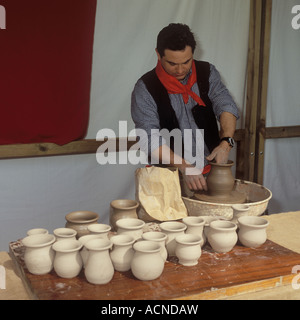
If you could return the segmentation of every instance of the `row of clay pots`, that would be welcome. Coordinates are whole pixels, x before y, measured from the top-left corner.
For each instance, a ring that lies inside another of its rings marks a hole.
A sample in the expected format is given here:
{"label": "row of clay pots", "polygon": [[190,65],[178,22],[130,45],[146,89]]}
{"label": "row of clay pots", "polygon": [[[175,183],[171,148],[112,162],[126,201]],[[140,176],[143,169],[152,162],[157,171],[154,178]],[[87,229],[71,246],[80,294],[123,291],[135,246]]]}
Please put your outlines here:
{"label": "row of clay pots", "polygon": [[[126,218],[138,218],[137,213],[137,209],[139,205],[138,201],[127,199],[119,199],[113,200],[110,204],[110,213],[109,222],[112,230],[115,231],[117,228],[116,221]],[[65,226],[68,228],[71,228],[77,231],[77,238],[89,234],[88,226],[94,224],[98,223],[99,216],[97,213],[90,211],[75,211],[68,213],[65,217],[67,221]]]}
{"label": "row of clay pots", "polygon": [[[119,223],[118,234],[109,238],[107,234],[98,234],[96,233],[83,236],[76,240],[76,231],[69,228],[61,228],[55,229],[53,233],[58,235],[58,237],[49,233],[46,229],[39,228],[28,231],[29,235],[22,240],[25,247],[24,261],[29,272],[38,275],[49,273],[54,268],[57,275],[63,278],[72,278],[77,276],[83,267],[85,276],[88,282],[95,284],[104,284],[109,282],[112,278],[114,274],[114,270],[121,271],[128,271],[132,268],[132,272],[139,280],[151,280],[159,277],[163,270],[166,259],[166,250],[164,244],[167,236],[159,232],[148,232],[144,233],[141,239],[142,229],[145,223],[138,219],[121,219]],[[102,229],[107,225],[99,224],[94,224],[89,230]]]}
{"label": "row of clay pots", "polygon": [[[168,252],[165,245],[167,240],[170,244],[173,239],[162,232],[147,232],[143,233],[144,221],[137,219],[126,218],[116,221],[117,229],[117,235],[108,238],[108,234],[99,234],[95,233],[83,236],[76,240],[76,231],[69,228],[59,228],[54,230],[54,235],[49,234],[46,229],[33,229],[27,232],[30,235],[23,239],[23,243],[26,248],[24,258],[28,271],[34,274],[44,274],[50,272],[53,267],[58,276],[65,278],[71,278],[77,276],[83,267],[86,278],[89,282],[97,284],[107,283],[113,276],[114,270],[121,271],[127,271],[131,269],[135,277],[141,280],[152,280],[160,276],[164,268],[164,264],[168,255],[172,255],[171,251]],[[184,235],[178,238],[178,250],[177,255],[188,255],[184,246],[186,242],[198,246],[200,251],[200,237],[189,235]],[[92,231],[109,230],[109,226],[102,224],[93,224],[87,228]],[[180,261],[183,264],[188,265],[187,259],[183,257]],[[201,251],[196,259],[200,257]],[[185,224],[179,223],[185,227],[186,228]]]}
{"label": "row of clay pots", "polygon": [[[34,274],[44,274],[50,272],[53,266],[58,275],[65,278],[71,278],[77,276],[82,268],[88,281],[95,284],[103,284],[108,282],[113,278],[114,270],[121,271],[127,271],[131,269],[135,277],[141,280],[153,280],[160,276],[163,271],[167,256],[177,256],[181,264],[188,266],[197,264],[201,254],[201,250],[206,238],[215,252],[224,253],[232,250],[239,239],[242,244],[249,247],[258,247],[266,241],[266,229],[268,225],[268,221],[260,217],[245,216],[238,219],[239,231],[237,235],[237,225],[229,221],[219,220],[211,221],[208,225],[202,217],[185,217],[182,222],[176,221],[161,222],[160,227],[163,232],[149,232],[143,233],[144,221],[137,219],[127,218],[116,221],[117,235],[108,239],[109,226],[104,224],[93,224],[87,228],[95,234],[85,235],[76,240],[76,231],[69,228],[59,228],[54,230],[54,235],[49,234],[46,229],[35,229],[28,231],[29,236],[23,239],[23,243],[26,248],[24,258],[28,271]],[[34,234],[39,232],[43,234]]]}
{"label": "row of clay pots", "polygon": [[251,216],[242,216],[237,219],[237,223],[231,222],[232,221],[216,220],[211,222],[207,231],[207,235],[208,241],[211,246],[215,252],[222,253],[226,253],[232,250],[236,244],[238,240],[246,247],[255,248],[260,246],[266,242],[267,236],[266,230],[269,224],[267,220],[261,217]]}
{"label": "row of clay pots", "polygon": [[241,216],[237,219],[237,223],[225,220],[219,217],[211,218],[212,221],[208,222],[203,218],[190,216],[183,219],[183,223],[175,221],[171,222],[164,222],[160,224],[162,231],[168,235],[168,239],[166,245],[169,255],[179,255],[176,251],[177,245],[181,241],[184,234],[192,234],[199,237],[187,241],[191,247],[199,242],[201,247],[204,245],[207,240],[214,251],[218,253],[225,253],[231,251],[236,244],[238,240],[246,247],[255,248],[259,247],[266,241],[267,237],[266,230],[269,224],[267,220],[261,217],[251,216]]}

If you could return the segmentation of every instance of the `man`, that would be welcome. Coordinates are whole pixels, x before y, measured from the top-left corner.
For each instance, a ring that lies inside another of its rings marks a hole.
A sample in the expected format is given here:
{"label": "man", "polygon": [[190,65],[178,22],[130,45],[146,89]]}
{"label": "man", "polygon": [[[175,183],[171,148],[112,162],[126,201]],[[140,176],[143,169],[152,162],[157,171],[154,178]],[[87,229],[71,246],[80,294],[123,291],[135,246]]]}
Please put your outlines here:
{"label": "man", "polygon": [[[196,42],[193,34],[187,25],[179,24],[171,24],[161,30],[157,38],[156,52],[158,59],[157,67],[146,74],[137,81],[132,96],[131,113],[137,129],[142,129],[147,133],[147,137],[140,136],[141,150],[148,152],[149,156],[158,158],[162,162],[168,153],[170,157],[170,166],[177,167],[183,175],[188,187],[192,190],[207,190],[206,180],[204,176],[209,170],[208,161],[214,160],[218,163],[226,163],[231,149],[234,145],[233,137],[236,127],[236,121],[238,117],[238,109],[228,91],[221,81],[219,73],[214,66],[206,62],[196,61],[193,57],[196,46]],[[195,147],[201,143],[196,129],[204,129],[204,143],[205,168],[197,168],[182,155],[174,152],[174,147],[168,146],[158,130],[167,129],[171,131],[175,129],[180,129],[182,133],[187,129],[191,129],[193,133],[193,155],[195,151]],[[220,124],[220,137],[218,128],[216,118]],[[157,131],[153,133],[153,128]]]}

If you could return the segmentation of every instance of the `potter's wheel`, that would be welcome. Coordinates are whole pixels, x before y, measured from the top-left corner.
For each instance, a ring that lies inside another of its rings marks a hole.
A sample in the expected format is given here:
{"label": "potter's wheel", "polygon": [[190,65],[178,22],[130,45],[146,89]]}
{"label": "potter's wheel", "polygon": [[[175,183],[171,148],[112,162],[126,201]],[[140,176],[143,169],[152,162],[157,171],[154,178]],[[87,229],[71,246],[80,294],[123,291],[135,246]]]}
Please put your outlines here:
{"label": "potter's wheel", "polygon": [[[266,211],[269,201],[272,197],[271,191],[263,186],[252,182],[241,180],[236,179],[235,182],[234,190],[245,195],[246,199],[245,203],[249,206],[249,210],[248,215],[255,216],[260,216]],[[190,216],[221,216],[227,219],[232,219],[233,213],[232,204],[226,203],[211,202],[197,199],[195,196],[191,197],[182,197],[185,205]]]}
{"label": "potter's wheel", "polygon": [[238,192],[239,191],[233,190],[228,196],[224,197],[213,196],[206,192],[195,192],[194,195],[195,198],[201,201],[215,203],[234,204],[241,204],[246,202],[246,194]]}

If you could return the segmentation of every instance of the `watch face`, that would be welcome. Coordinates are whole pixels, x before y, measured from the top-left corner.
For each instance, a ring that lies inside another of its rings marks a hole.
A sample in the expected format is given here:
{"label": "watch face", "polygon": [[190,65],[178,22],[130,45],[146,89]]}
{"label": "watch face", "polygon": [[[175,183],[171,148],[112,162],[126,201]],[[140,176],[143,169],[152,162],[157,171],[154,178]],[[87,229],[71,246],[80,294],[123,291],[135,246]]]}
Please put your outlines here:
{"label": "watch face", "polygon": [[233,147],[234,147],[235,143],[234,139],[230,137],[226,137],[220,140],[227,141],[230,146]]}
{"label": "watch face", "polygon": [[229,138],[228,141],[231,146],[234,147],[235,143],[234,139],[233,138]]}

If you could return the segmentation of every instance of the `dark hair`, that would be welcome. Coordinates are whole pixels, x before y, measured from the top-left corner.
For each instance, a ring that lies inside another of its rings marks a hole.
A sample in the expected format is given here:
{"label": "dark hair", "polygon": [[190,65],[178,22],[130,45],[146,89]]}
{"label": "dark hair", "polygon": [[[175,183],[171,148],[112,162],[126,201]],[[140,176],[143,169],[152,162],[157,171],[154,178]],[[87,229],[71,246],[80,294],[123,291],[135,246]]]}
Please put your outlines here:
{"label": "dark hair", "polygon": [[163,57],[165,49],[167,49],[175,51],[184,50],[186,46],[191,46],[193,54],[196,47],[196,42],[193,34],[188,26],[184,24],[178,23],[171,23],[166,27],[161,30],[157,37],[157,50],[161,57]]}

